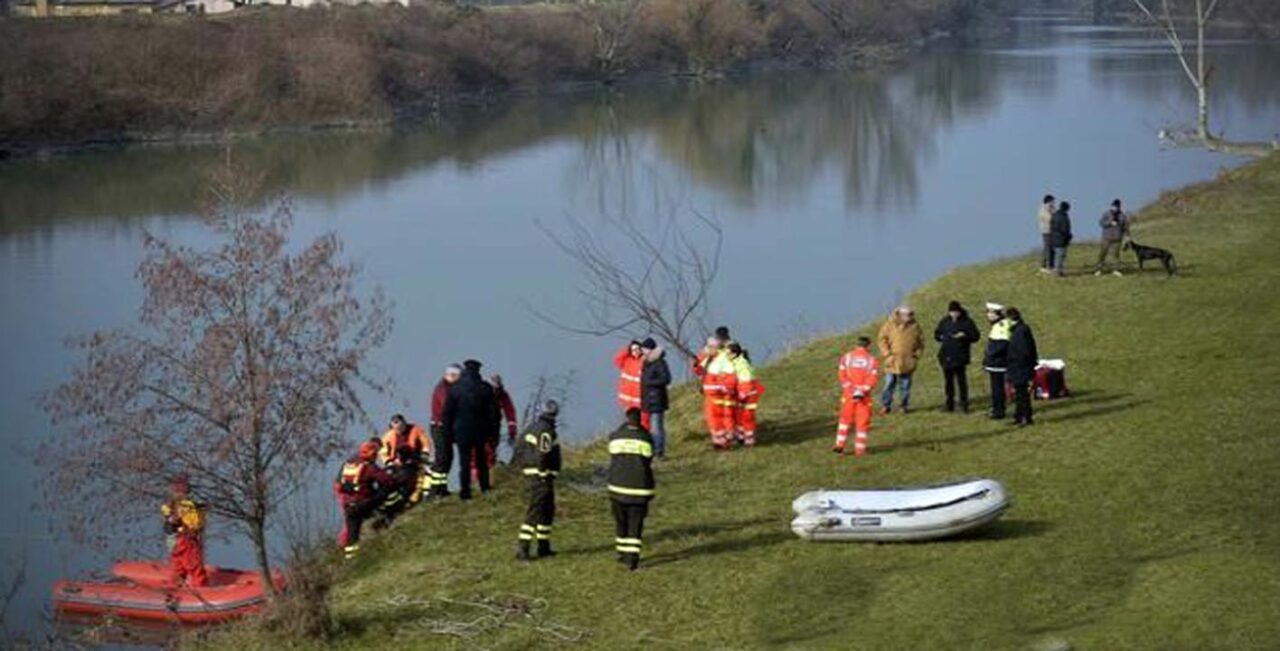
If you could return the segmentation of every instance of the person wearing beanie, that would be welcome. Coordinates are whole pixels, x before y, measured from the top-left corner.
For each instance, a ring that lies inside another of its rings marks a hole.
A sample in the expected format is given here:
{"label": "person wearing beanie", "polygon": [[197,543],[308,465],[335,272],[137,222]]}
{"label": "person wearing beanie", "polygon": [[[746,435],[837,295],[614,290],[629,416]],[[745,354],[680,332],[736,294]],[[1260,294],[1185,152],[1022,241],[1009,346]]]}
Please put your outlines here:
{"label": "person wearing beanie", "polygon": [[613,362],[619,373],[616,396],[619,407],[624,413],[628,410],[634,408],[640,408],[642,391],[641,384],[641,377],[644,361],[644,354],[640,342],[632,339],[614,355]]}
{"label": "person wearing beanie", "polygon": [[551,545],[552,527],[556,508],[554,484],[562,465],[561,454],[556,426],[560,406],[553,400],[549,400],[539,407],[537,419],[517,441],[512,462],[526,478],[529,490],[529,500],[524,521],[519,532],[516,559],[522,561],[534,560],[531,547],[536,540],[536,557],[543,558],[555,555]]}
{"label": "person wearing beanie", "polygon": [[641,411],[633,408],[626,413],[626,422],[608,436],[608,450],[610,457],[608,476],[608,490],[616,526],[615,548],[619,560],[631,570],[638,569],[643,543],[643,530],[649,503],[655,494],[656,486],[652,469],[653,439],[641,423]]}
{"label": "person wearing beanie", "polygon": [[912,308],[904,305],[896,308],[880,329],[878,336],[878,345],[886,373],[884,390],[881,395],[882,415],[892,412],[895,387],[899,390],[901,411],[905,414],[909,412],[913,375],[924,347],[924,337]]}
{"label": "person wearing beanie", "polygon": [[947,312],[935,327],[934,338],[940,345],[938,360],[944,376],[944,387],[946,399],[945,408],[946,412],[954,412],[956,405],[956,394],[958,389],[961,412],[968,413],[970,408],[967,375],[967,367],[971,360],[971,346],[980,339],[979,330],[959,301],[952,300],[948,305]]}
{"label": "person wearing beanie", "polygon": [[[1104,212],[1099,221],[1102,236],[1099,255],[1095,268],[1095,276],[1100,276],[1107,271],[1118,277],[1123,275],[1120,269],[1120,253],[1123,241],[1129,235],[1130,216],[1123,211],[1121,200],[1117,198],[1113,200],[1108,210]],[[1115,262],[1115,269],[1111,268],[1107,261],[1108,257],[1113,257]]]}
{"label": "person wearing beanie", "polygon": [[861,335],[856,342],[855,348],[844,355],[839,362],[837,377],[841,387],[841,404],[836,439],[833,452],[844,455],[850,428],[855,428],[855,438],[854,455],[859,456],[866,455],[872,416],[872,394],[878,381],[879,363],[870,349],[871,339]]}
{"label": "person wearing beanie", "polygon": [[1010,307],[1006,312],[1006,318],[1010,325],[1010,330],[1007,357],[1007,380],[1013,387],[1015,403],[1014,422],[1019,427],[1029,426],[1033,424],[1031,397],[1031,387],[1039,361],[1037,345],[1031,329],[1022,318],[1018,309]]}
{"label": "person wearing beanie", "polygon": [[669,399],[668,388],[673,378],[665,357],[665,352],[653,338],[646,338],[640,345],[645,356],[641,375],[642,394],[641,399],[641,408],[648,421],[654,441],[654,458],[663,458],[665,454],[665,413],[669,407]]}
{"label": "person wearing beanie", "polygon": [[378,438],[372,438],[362,443],[357,454],[347,460],[342,466],[334,485],[344,517],[345,527],[338,537],[346,559],[352,559],[358,554],[362,525],[382,504],[388,492],[395,482],[393,478],[374,463],[382,443]]}
{"label": "person wearing beanie", "polygon": [[426,479],[428,494],[434,497],[448,497],[448,478],[452,468],[454,449],[454,441],[444,426],[444,410],[450,387],[461,377],[463,369],[460,364],[450,364],[445,368],[441,379],[434,388],[431,399],[431,413],[430,432],[432,456]]}
{"label": "person wearing beanie", "polygon": [[448,390],[443,416],[443,424],[446,435],[452,438],[457,451],[459,464],[459,497],[463,500],[471,499],[472,474],[468,470],[474,466],[477,470],[479,487],[482,493],[490,491],[489,468],[483,459],[484,443],[491,433],[499,428],[500,407],[493,387],[480,376],[481,364],[476,359],[464,362],[462,375]]}

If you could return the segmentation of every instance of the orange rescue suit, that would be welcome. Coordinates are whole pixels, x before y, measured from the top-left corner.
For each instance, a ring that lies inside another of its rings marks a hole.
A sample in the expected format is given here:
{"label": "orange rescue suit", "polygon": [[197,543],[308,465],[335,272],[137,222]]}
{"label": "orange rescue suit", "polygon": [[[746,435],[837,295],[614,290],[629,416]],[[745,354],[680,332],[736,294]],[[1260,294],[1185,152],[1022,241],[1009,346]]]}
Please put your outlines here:
{"label": "orange rescue suit", "polygon": [[619,377],[617,393],[617,401],[624,412],[632,408],[641,408],[641,377],[644,361],[643,356],[633,356],[630,351],[631,345],[629,344],[616,354],[613,361],[615,366],[619,369]]}
{"label": "orange rescue suit", "polygon": [[840,360],[838,370],[838,378],[841,385],[841,406],[835,448],[836,452],[844,452],[850,426],[855,428],[855,455],[866,454],[867,438],[871,425],[872,403],[872,393],[878,380],[879,362],[866,347],[858,347],[843,356]]}
{"label": "orange rescue suit", "polygon": [[209,584],[204,562],[202,533],[205,525],[204,511],[190,498],[177,498],[161,506],[161,512],[165,519],[166,529],[174,535],[175,539],[170,558],[170,580],[174,586],[202,587]]}
{"label": "orange rescue suit", "polygon": [[399,436],[394,428],[388,429],[381,438],[381,445],[379,456],[384,465],[397,463],[399,448],[408,447],[417,454],[429,453],[431,449],[430,439],[423,428],[416,424],[410,424],[408,433],[404,436]]}

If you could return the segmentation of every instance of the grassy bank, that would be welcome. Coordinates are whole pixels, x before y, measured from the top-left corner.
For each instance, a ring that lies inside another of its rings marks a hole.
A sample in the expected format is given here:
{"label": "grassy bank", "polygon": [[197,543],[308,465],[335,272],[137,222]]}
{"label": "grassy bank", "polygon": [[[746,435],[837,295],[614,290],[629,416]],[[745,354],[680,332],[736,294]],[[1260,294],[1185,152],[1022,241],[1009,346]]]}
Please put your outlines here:
{"label": "grassy bank", "polygon": [[[1276,249],[1280,244],[1280,157],[1274,157],[1167,196],[1141,212],[1134,237],[1176,251],[1184,274],[1169,280],[1160,272],[1094,279],[1082,267],[1097,250],[1089,243],[1074,247],[1074,276],[1061,281],[1037,275],[1030,256],[956,270],[918,290],[909,298],[922,314],[938,314],[952,297],[974,306],[993,298],[1020,307],[1037,332],[1043,354],[1068,359],[1072,398],[1042,405],[1033,429],[940,412],[939,373],[928,363],[918,375],[918,413],[878,418],[869,458],[839,458],[829,453],[836,405],[835,363],[854,333],[815,343],[764,370],[763,445],[754,451],[717,454],[705,449],[695,396],[685,393],[676,400],[672,457],[657,468],[660,488],[646,535],[646,568],[628,574],[613,561],[611,520],[597,470],[604,456],[595,448],[572,455],[562,485],[555,559],[524,566],[511,559],[523,503],[518,478],[503,475],[498,491],[468,506],[453,502],[421,508],[365,547],[332,597],[341,632],[333,648],[540,648],[564,645],[556,635],[587,634],[569,648],[1162,649],[1274,649],[1280,646],[1280,521],[1274,517],[1279,473],[1280,375],[1271,330],[1280,319]],[[788,530],[791,498],[817,487],[864,487],[916,483],[973,475],[996,476],[1008,485],[1016,504],[1005,519],[980,534],[943,542],[893,545],[815,544],[798,541]],[[216,640],[224,648],[281,649],[308,645],[246,629]],[[508,608],[507,615],[481,619],[488,612],[469,604],[488,600]]]}
{"label": "grassy bank", "polygon": [[174,16],[41,20],[0,18],[0,154],[25,151],[37,146],[137,139],[174,138],[229,130],[250,131],[283,126],[377,124],[406,114],[430,111],[463,96],[574,83],[603,82],[638,75],[716,75],[766,61],[815,66],[848,61],[912,43],[939,30],[959,30],[1007,0],[810,0],[798,3],[751,0],[595,0],[481,9],[432,0],[419,0],[411,7],[251,8],[209,19]]}

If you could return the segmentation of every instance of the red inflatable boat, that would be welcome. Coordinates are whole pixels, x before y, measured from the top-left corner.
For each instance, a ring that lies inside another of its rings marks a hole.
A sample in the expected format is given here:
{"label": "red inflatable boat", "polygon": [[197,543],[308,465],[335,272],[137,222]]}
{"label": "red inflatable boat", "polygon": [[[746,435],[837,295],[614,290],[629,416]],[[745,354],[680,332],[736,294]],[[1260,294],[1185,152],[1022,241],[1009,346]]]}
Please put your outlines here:
{"label": "red inflatable boat", "polygon": [[[58,581],[52,589],[56,612],[82,616],[110,616],[132,619],[197,624],[218,623],[260,611],[267,601],[260,573],[208,566],[209,586],[197,588],[174,588],[169,583],[169,571],[167,563],[147,561],[125,561],[113,565],[111,572],[114,578],[104,581]],[[272,578],[279,589],[284,587],[284,576],[277,572]]]}

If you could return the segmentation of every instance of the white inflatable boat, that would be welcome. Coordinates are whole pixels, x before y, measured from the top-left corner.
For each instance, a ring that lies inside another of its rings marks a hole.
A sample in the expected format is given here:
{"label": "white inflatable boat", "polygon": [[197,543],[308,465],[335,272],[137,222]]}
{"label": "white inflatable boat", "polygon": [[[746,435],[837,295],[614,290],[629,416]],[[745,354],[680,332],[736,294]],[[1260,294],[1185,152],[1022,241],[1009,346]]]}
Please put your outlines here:
{"label": "white inflatable boat", "polygon": [[794,500],[793,509],[797,515],[790,525],[800,538],[817,541],[916,541],[946,537],[976,528],[995,520],[1009,508],[1011,502],[1003,485],[993,479],[972,479],[929,486],[863,490],[825,490],[806,493]]}

